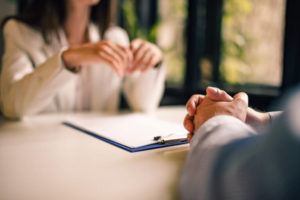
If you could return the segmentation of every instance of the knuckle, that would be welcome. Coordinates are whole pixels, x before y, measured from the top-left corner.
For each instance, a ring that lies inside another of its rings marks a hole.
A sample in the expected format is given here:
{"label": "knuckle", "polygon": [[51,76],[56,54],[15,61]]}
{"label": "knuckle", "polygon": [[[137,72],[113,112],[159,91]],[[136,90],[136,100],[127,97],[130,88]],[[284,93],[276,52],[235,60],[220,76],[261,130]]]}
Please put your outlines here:
{"label": "knuckle", "polygon": [[121,45],[118,45],[120,49],[124,52],[127,52],[127,48]]}
{"label": "knuckle", "polygon": [[247,103],[245,99],[240,97],[237,99],[238,104],[239,104],[244,107],[248,106],[247,105]]}
{"label": "knuckle", "polygon": [[111,44],[113,43],[109,40],[105,40],[104,43],[104,45],[109,46],[113,45]]}
{"label": "knuckle", "polygon": [[195,94],[193,95],[192,95],[190,99],[195,99],[199,96]]}
{"label": "knuckle", "polygon": [[220,90],[220,95],[225,96],[226,94],[227,93],[223,90]]}
{"label": "knuckle", "polygon": [[103,51],[99,51],[98,54],[99,55],[103,57],[104,55],[105,57],[105,53]]}
{"label": "knuckle", "polygon": [[111,60],[111,64],[115,66],[117,66],[117,62],[115,60]]}
{"label": "knuckle", "polygon": [[105,43],[98,43],[96,46],[96,48],[101,49],[103,48],[104,44]]}
{"label": "knuckle", "polygon": [[244,97],[248,97],[248,95],[244,92],[240,92],[240,94],[246,96]]}

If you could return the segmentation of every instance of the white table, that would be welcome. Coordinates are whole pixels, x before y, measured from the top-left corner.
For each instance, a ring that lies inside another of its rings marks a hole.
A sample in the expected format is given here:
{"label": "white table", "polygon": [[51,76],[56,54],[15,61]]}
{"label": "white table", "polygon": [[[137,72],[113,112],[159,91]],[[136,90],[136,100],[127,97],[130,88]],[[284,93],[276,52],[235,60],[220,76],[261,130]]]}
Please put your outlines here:
{"label": "white table", "polygon": [[[32,200],[36,199],[51,200],[61,199],[65,200],[69,199],[73,200],[80,199],[90,200],[95,199],[156,199],[178,199],[178,181],[183,164],[188,151],[188,145],[184,145],[134,153],[130,153],[114,146],[65,126],[60,123],[69,114],[48,114],[28,118],[21,121],[14,121],[0,120],[0,199],[8,200],[13,199]],[[162,107],[156,113],[159,118],[182,123],[185,113],[184,107]]]}

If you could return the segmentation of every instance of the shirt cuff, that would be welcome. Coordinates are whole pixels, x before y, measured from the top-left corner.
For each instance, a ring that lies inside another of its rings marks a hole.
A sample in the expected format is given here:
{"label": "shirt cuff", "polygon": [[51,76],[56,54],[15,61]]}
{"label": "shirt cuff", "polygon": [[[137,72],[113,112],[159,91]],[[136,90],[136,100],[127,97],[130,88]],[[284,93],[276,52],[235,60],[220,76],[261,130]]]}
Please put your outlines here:
{"label": "shirt cuff", "polygon": [[52,81],[55,80],[55,82],[66,82],[66,80],[69,80],[77,76],[66,68],[61,56],[64,50],[63,48],[55,54],[50,58],[43,64],[40,67],[36,68],[36,72],[37,70],[39,74],[41,80],[54,82]]}
{"label": "shirt cuff", "polygon": [[279,116],[283,114],[283,111],[275,111],[273,112],[268,112],[270,119],[270,123],[268,124],[272,124]]}
{"label": "shirt cuff", "polygon": [[220,115],[209,119],[195,132],[191,142],[191,149],[195,148],[196,146],[201,145],[206,148],[209,147],[224,145],[234,140],[255,135],[258,133],[251,127],[240,120],[232,116],[226,115]]}

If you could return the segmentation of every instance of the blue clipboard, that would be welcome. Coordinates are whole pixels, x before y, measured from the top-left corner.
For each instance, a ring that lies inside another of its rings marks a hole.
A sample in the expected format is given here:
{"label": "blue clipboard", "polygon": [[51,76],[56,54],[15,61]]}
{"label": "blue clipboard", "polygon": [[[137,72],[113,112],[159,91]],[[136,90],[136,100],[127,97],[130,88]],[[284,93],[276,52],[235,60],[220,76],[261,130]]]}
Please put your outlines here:
{"label": "blue clipboard", "polygon": [[156,143],[138,147],[134,148],[129,147],[121,144],[117,142],[110,140],[104,137],[102,137],[92,132],[81,128],[73,124],[67,122],[63,122],[63,124],[74,129],[81,131],[81,132],[94,137],[108,143],[125,150],[134,153],[132,152],[137,152],[142,151],[154,149],[168,147],[172,146],[179,145],[187,144],[188,142],[187,140],[176,142],[163,144],[159,143]]}

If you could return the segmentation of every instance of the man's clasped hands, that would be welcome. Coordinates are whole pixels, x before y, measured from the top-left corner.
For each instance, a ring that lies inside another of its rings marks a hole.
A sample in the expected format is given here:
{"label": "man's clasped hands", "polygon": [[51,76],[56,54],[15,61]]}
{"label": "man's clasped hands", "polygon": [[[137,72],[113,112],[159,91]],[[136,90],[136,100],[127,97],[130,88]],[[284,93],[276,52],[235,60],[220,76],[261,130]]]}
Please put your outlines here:
{"label": "man's clasped hands", "polygon": [[223,90],[217,88],[211,87],[206,88],[206,96],[198,94],[192,96],[186,104],[186,108],[188,113],[185,117],[184,122],[184,126],[189,132],[188,139],[190,143],[194,133],[209,119],[219,115],[228,115],[236,118],[254,127],[264,124],[268,123],[270,119],[269,114],[256,111],[248,107],[248,95],[243,92],[238,93],[232,97]]}

